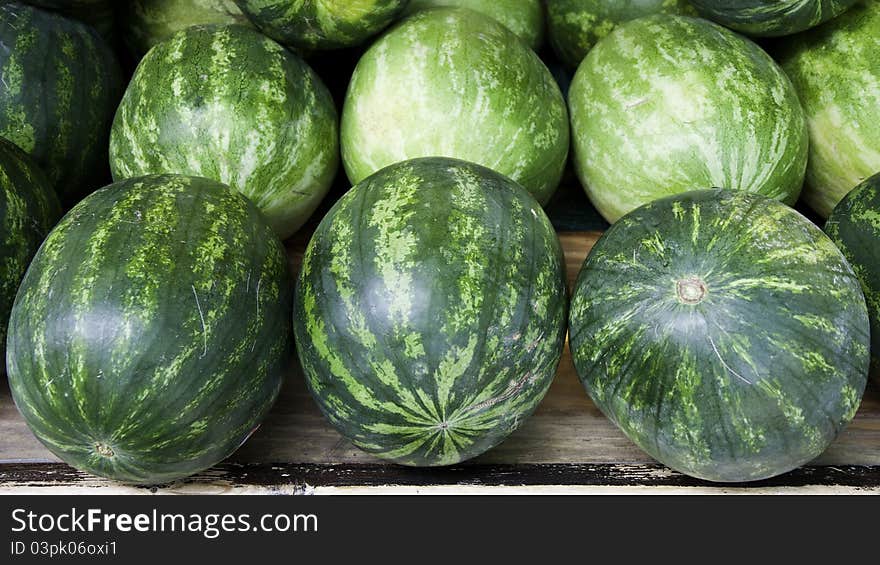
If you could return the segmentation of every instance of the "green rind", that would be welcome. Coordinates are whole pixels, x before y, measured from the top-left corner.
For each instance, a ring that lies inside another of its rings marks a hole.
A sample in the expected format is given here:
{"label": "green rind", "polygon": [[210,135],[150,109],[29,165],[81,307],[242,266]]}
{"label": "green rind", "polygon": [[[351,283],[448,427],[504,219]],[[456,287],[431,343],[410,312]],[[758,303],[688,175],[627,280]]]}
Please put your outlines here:
{"label": "green rind", "polygon": [[[866,383],[869,360],[869,321],[859,281],[834,243],[808,220],[778,201],[739,191],[698,191],[657,200],[623,217],[597,242],[578,276],[570,314],[570,343],[576,369],[594,402],[626,435],[654,458],[678,471],[712,481],[748,481],[771,477],[800,466],[822,453],[857,411]],[[679,298],[678,283],[697,276],[707,288],[703,301],[690,304]]]}
{"label": "green rind", "polygon": [[564,345],[567,302],[564,264],[560,244],[550,223],[536,201],[516,183],[479,165],[445,158],[423,158],[389,166],[359,184],[338,201],[318,227],[306,251],[298,281],[294,310],[294,327],[298,352],[312,395],[331,423],[347,438],[369,453],[406,465],[425,466],[448,465],[472,458],[501,442],[533,412],[552,382]]}
{"label": "green rind", "polygon": [[168,175],[125,180],[95,192],[70,211],[52,231],[30,265],[15,302],[9,328],[7,359],[9,380],[16,405],[39,440],[65,462],[93,474],[130,483],[154,484],[175,480],[207,468],[228,456],[252,433],[276,398],[289,357],[291,283],[284,250],[253,204],[224,185],[205,179]]}
{"label": "green rind", "polygon": [[281,239],[290,236],[308,219],[329,189],[338,167],[338,127],[336,110],[330,94],[314,71],[300,58],[254,30],[243,26],[193,26],[154,47],[140,63],[125,93],[113,123],[110,145],[110,165],[115,180],[153,173],[179,173],[216,179],[243,193],[259,207]]}
{"label": "green rind", "polygon": [[684,0],[548,0],[546,4],[549,42],[557,55],[569,68],[577,68],[590,49],[617,26],[627,21],[641,17],[661,13],[696,15],[695,10]]}
{"label": "green rind", "polygon": [[540,48],[543,42],[545,22],[544,9],[540,0],[410,0],[404,12],[405,15],[410,15],[422,10],[441,7],[458,7],[471,9],[490,17],[502,24],[515,34],[534,50]]}
{"label": "green rind", "polygon": [[795,86],[806,114],[809,128],[810,144],[804,199],[820,215],[827,217],[839,201],[857,185],[880,170],[880,2],[870,1],[857,5],[839,17],[824,25],[789,39],[778,58]]}
{"label": "green rind", "polygon": [[690,2],[703,16],[732,29],[752,36],[773,37],[789,35],[807,30],[841,14],[860,0],[690,0]]}
{"label": "green rind", "polygon": [[66,17],[79,20],[95,28],[108,41],[112,39],[114,34],[114,0],[24,0],[24,3],[40,8],[56,12]]}
{"label": "green rind", "polygon": [[18,287],[33,256],[46,235],[61,215],[61,208],[57,197],[45,175],[23,151],[7,140],[0,138],[0,263],[0,333],[0,350],[5,361],[5,350],[7,323]]}
{"label": "green rind", "polygon": [[321,50],[355,46],[381,31],[395,20],[406,6],[407,0],[236,0],[240,8],[263,33],[287,46],[307,50]]}
{"label": "green rind", "polygon": [[125,39],[134,54],[139,58],[157,43],[169,38],[175,33],[193,25],[210,24],[235,24],[250,25],[249,21],[237,5],[234,0],[129,0],[121,15],[126,33]]}
{"label": "green rind", "polygon": [[800,193],[807,161],[808,137],[805,117],[792,84],[776,63],[754,43],[707,20],[657,14],[625,23],[599,42],[582,63],[569,90],[575,168],[587,194],[600,213],[610,222],[651,200],[682,192],[716,187],[756,192],[793,205]]}
{"label": "green rind", "polygon": [[467,160],[490,168],[519,182],[544,205],[556,190],[566,162],[569,142],[568,114],[560,89],[538,56],[505,27],[490,18],[466,9],[442,8],[414,14],[374,43],[359,61],[348,88],[342,115],[341,139],[343,163],[349,178],[354,185],[385,166],[412,158],[442,156]]}
{"label": "green rind", "polygon": [[122,91],[121,72],[112,52],[93,29],[81,23],[35,8],[19,4],[0,4],[0,43],[8,48],[0,49],[0,74],[3,78],[3,87],[0,91],[0,135],[12,141],[34,158],[63,199],[73,199],[95,188],[94,184],[106,174],[106,155],[109,130],[116,104]]}
{"label": "green rind", "polygon": [[871,325],[871,349],[873,365],[876,369],[880,369],[880,172],[864,182],[848,194],[834,209],[825,227],[826,232],[841,250],[853,268],[862,285],[865,294]]}

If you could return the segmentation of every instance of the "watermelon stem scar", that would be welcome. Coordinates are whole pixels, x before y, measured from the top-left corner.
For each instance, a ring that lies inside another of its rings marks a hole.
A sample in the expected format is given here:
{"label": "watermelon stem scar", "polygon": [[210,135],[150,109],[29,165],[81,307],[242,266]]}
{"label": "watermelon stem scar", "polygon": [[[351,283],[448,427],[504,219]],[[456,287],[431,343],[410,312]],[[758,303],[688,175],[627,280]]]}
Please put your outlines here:
{"label": "watermelon stem scar", "polygon": [[677,281],[677,295],[680,302],[690,305],[696,305],[703,301],[708,293],[708,289],[703,280],[696,276],[691,276]]}
{"label": "watermelon stem scar", "polygon": [[104,457],[112,457],[116,454],[111,447],[104,443],[100,442],[96,442],[94,446],[95,451],[100,455]]}

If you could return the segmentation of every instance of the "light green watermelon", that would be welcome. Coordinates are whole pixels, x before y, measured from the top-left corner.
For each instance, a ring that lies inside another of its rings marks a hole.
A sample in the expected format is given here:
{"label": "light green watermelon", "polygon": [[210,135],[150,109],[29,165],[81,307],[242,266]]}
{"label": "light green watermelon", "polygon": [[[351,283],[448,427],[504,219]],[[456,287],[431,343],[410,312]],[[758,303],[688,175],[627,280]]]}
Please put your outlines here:
{"label": "light green watermelon", "polygon": [[338,130],[336,110],[328,90],[309,66],[300,58],[251,28],[235,25],[191,26],[154,47],[141,61],[119,107],[111,132],[110,163],[115,180],[152,173],[179,173],[216,179],[244,193],[263,211],[272,227],[283,238],[290,236],[306,221],[329,189],[338,166]]}
{"label": "light green watermelon", "polygon": [[188,27],[201,24],[232,24],[236,23],[250,25],[248,20],[237,6],[234,0],[130,0],[121,9],[121,15],[124,22],[125,40],[137,57],[141,57],[155,44]]}
{"label": "light green watermelon", "polygon": [[544,205],[557,187],[565,165],[569,142],[568,117],[564,99],[555,80],[536,54],[505,27],[488,17],[467,9],[445,8],[425,11],[411,16],[375,42],[359,61],[350,82],[343,109],[341,139],[343,163],[351,183],[357,183],[387,165],[417,157],[446,156],[478,163],[512,178],[530,191]]}
{"label": "light green watermelon", "polygon": [[811,28],[839,15],[855,4],[858,0],[690,0],[691,4],[704,16],[737,31],[754,36],[782,36],[794,34]]}
{"label": "light green watermelon", "polygon": [[680,192],[716,187],[761,193],[792,205],[797,199],[803,182],[808,146],[806,121],[792,84],[772,58],[750,41],[707,20],[671,15],[654,15],[624,23],[598,43],[581,64],[569,91],[575,167],[590,200],[608,221],[613,222],[626,213],[652,200]]}
{"label": "light green watermelon", "polygon": [[810,148],[804,199],[818,213],[826,218],[838,202],[857,185],[880,170],[880,1],[870,1],[857,5],[839,17],[817,28],[788,39],[778,57],[794,84],[806,113],[809,128]]}
{"label": "light green watermelon", "polygon": [[493,18],[507,27],[529,45],[532,49],[537,50],[543,42],[545,21],[544,9],[540,0],[410,0],[404,14],[412,14],[422,10],[439,7],[461,7],[471,9]]}
{"label": "light green watermelon", "polygon": [[263,33],[289,47],[305,50],[333,49],[357,45],[381,31],[395,20],[405,7],[408,0],[236,0],[241,9]]}
{"label": "light green watermelon", "polygon": [[453,159],[432,157],[393,164],[358,184],[339,200],[321,222],[307,247],[297,285],[293,319],[297,348],[311,393],[330,422],[347,438],[369,453],[401,464],[419,466],[449,465],[472,458],[501,442],[527,419],[545,394],[555,374],[564,345],[567,298],[563,257],[556,233],[539,204],[517,183],[482,166]]}
{"label": "light green watermelon", "polygon": [[641,17],[658,13],[687,14],[696,14],[686,0],[550,0],[546,2],[549,41],[558,57],[570,68],[576,68],[596,42],[609,33],[618,25],[624,22]]}

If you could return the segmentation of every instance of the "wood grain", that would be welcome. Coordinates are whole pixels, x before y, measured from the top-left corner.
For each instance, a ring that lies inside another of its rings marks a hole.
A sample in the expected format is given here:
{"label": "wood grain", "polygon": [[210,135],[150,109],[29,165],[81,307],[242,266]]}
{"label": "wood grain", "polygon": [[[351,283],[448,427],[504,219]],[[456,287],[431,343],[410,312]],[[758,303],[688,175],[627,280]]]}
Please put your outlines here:
{"label": "wood grain", "polygon": [[[577,378],[569,353],[566,349],[556,378],[546,398],[533,416],[503,444],[473,461],[473,465],[488,469],[510,468],[515,469],[568,466],[574,471],[592,465],[608,465],[654,473],[660,468],[607,420],[590,401]],[[307,391],[300,371],[294,363],[279,400],[260,429],[222,466],[185,484],[204,484],[234,468],[272,469],[274,465],[293,469],[364,468],[379,478],[401,468],[386,464],[358,450],[338,435],[322,416]],[[107,482],[81,476],[63,465],[53,467],[20,465],[58,462],[31,434],[16,410],[4,378],[0,386],[0,485],[34,486],[40,480],[23,478],[12,469],[53,469],[54,476],[68,476],[67,485],[111,486]],[[875,386],[870,384],[861,407],[853,422],[813,465],[828,466],[839,469],[880,466],[880,396]],[[573,232],[560,234],[567,262],[569,283],[573,284],[582,263],[599,234],[594,232]],[[307,238],[302,236],[288,243],[292,268],[298,266]],[[638,474],[627,485],[657,485]],[[361,472],[361,484],[378,486]],[[549,485],[561,475],[548,472],[546,478]],[[47,484],[59,485],[46,475]],[[341,486],[355,486],[349,482]]]}
{"label": "wood grain", "polygon": [[92,494],[482,494],[571,494],[641,494],[731,494],[848,494],[880,492],[880,468],[848,466],[807,466],[778,477],[746,484],[728,484],[710,483],[676,473],[660,465],[592,464],[496,465],[471,463],[445,468],[412,468],[366,464],[335,465],[275,464],[270,465],[225,463],[188,479],[165,485],[141,487],[111,483],[56,463],[52,464],[0,464],[0,494],[52,494],[57,492]]}

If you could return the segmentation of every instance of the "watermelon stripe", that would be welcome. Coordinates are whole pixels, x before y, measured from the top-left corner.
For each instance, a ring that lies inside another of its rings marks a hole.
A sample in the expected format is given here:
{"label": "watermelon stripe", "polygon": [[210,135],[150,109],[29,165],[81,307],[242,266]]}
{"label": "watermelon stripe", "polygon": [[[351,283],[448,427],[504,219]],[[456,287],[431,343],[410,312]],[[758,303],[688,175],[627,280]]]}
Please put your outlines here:
{"label": "watermelon stripe", "polygon": [[747,35],[771,37],[790,35],[809,29],[837,16],[860,0],[787,0],[779,1],[757,0],[740,0],[734,3],[727,0],[689,0],[703,16]]}
{"label": "watermelon stripe", "polygon": [[[24,0],[23,3],[59,13],[65,17],[79,20],[93,27],[107,40],[112,43],[114,32],[114,0]],[[5,3],[12,3],[8,0],[4,0]]]}
{"label": "watermelon stripe", "polygon": [[871,350],[874,369],[880,369],[880,243],[880,176],[879,172],[851,191],[835,208],[825,227],[826,231],[842,251],[851,264],[863,287],[871,321]]}
{"label": "watermelon stripe", "polygon": [[172,36],[177,32],[194,25],[211,24],[234,24],[249,25],[249,21],[233,0],[130,0],[122,12],[126,35],[125,40],[137,58],[141,57],[156,44]]}
{"label": "watermelon stripe", "polygon": [[544,8],[540,0],[409,0],[403,15],[411,15],[419,11],[435,8],[450,7],[458,7],[470,9],[492,18],[506,27],[526,43],[532,49],[537,51],[543,42],[545,21]]}
{"label": "watermelon stripe", "polygon": [[317,0],[303,0],[296,2],[285,0],[236,0],[240,8],[263,33],[286,45],[301,49],[332,49],[357,45],[386,27],[402,12],[408,0],[348,0],[344,2]]}
{"label": "watermelon stripe", "polygon": [[576,68],[596,43],[611,32],[617,26],[628,21],[653,14],[662,13],[696,15],[695,9],[685,0],[641,0],[637,1],[605,0],[553,0],[546,3],[550,43],[558,57],[570,68]]}
{"label": "watermelon stripe", "polygon": [[5,360],[7,322],[18,287],[32,258],[45,236],[60,216],[61,210],[57,197],[45,175],[23,151],[7,140],[0,138],[0,266],[0,342]]}

